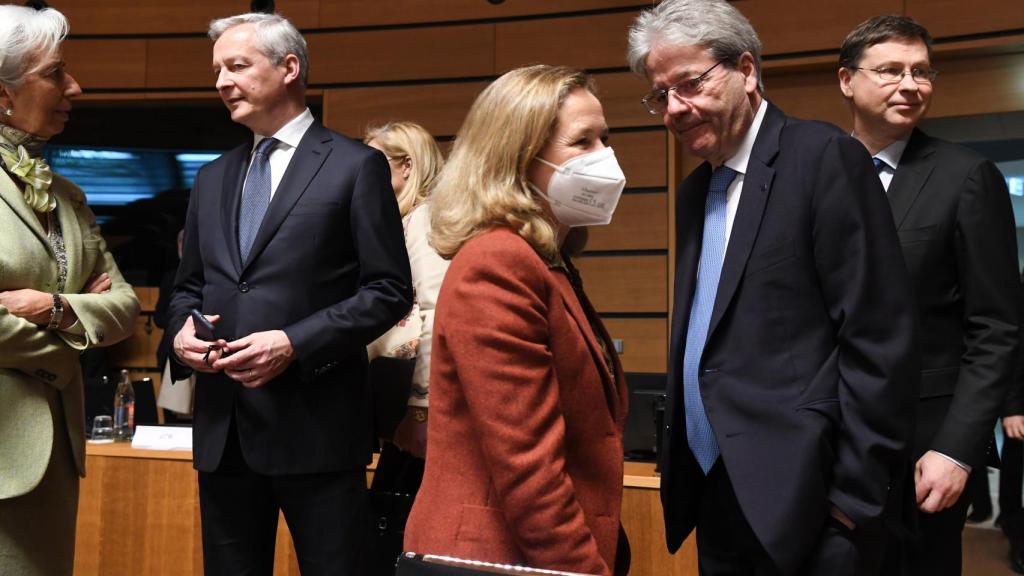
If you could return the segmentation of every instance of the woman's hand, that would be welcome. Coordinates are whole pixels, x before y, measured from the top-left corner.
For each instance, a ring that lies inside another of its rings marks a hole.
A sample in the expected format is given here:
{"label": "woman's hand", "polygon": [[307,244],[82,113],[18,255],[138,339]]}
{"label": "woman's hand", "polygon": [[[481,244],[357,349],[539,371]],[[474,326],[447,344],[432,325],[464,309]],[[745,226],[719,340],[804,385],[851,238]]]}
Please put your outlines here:
{"label": "woman's hand", "polygon": [[9,313],[41,326],[45,326],[49,324],[51,310],[53,306],[53,298],[51,294],[31,289],[20,289],[0,292],[0,305],[6,307]]}
{"label": "woman's hand", "polygon": [[112,282],[106,272],[105,272],[90,277],[83,288],[82,293],[93,294],[100,294],[108,292],[112,286]]}

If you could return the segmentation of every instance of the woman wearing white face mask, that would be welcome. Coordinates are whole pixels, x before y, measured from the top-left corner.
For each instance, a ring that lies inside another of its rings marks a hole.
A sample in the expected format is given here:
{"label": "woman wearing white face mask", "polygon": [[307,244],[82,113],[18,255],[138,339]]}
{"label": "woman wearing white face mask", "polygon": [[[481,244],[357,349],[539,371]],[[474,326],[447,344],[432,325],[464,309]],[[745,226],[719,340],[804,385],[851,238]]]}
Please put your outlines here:
{"label": "woman wearing white face mask", "polygon": [[565,67],[533,66],[506,73],[481,93],[467,116],[433,196],[431,242],[441,255],[453,259],[437,301],[431,368],[431,408],[425,475],[406,528],[405,548],[409,551],[591,574],[625,574],[629,563],[628,546],[619,526],[622,486],[622,431],[627,409],[626,382],[607,333],[585,295],[574,268],[560,250],[571,226],[608,223],[626,181],[605,141],[608,129],[590,77]]}

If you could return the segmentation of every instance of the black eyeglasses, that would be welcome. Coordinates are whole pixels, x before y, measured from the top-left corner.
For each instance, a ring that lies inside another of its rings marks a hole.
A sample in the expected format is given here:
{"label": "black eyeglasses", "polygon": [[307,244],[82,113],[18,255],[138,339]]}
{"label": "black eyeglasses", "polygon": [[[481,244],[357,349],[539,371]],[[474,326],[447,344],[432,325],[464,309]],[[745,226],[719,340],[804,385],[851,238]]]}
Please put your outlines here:
{"label": "black eyeglasses", "polygon": [[655,115],[663,114],[667,108],[668,96],[669,92],[675,93],[677,97],[690,98],[699,94],[707,75],[726,60],[720,60],[712,66],[697,76],[681,80],[665,89],[654,89],[642,98],[641,102],[650,114]]}
{"label": "black eyeglasses", "polygon": [[929,84],[934,81],[938,73],[936,70],[920,67],[914,67],[907,71],[901,68],[893,67],[870,68],[850,67],[854,70],[869,71],[875,72],[880,80],[885,83],[892,83],[901,82],[904,77],[909,75],[913,81],[919,84]]}

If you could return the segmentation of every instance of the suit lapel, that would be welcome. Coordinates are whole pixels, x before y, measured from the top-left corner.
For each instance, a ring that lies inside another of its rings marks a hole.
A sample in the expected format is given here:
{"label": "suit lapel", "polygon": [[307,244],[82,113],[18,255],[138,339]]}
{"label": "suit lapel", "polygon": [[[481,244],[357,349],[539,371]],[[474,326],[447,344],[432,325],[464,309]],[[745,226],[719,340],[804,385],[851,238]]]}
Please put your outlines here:
{"label": "suit lapel", "polygon": [[[621,371],[617,365],[611,367],[607,366],[603,352],[584,309],[589,303],[580,300],[586,298],[581,288],[579,298],[571,285],[573,275],[578,279],[578,274],[569,262],[565,262],[569,271],[564,276],[556,273],[556,278],[562,276],[557,283],[565,306],[583,334],[585,340],[600,374],[608,406],[613,418],[617,420],[620,416],[621,401],[616,390],[616,386],[612,379],[613,372],[621,376]],[[626,388],[621,384],[618,388]]]}
{"label": "suit lapel", "polygon": [[49,252],[51,249],[44,230],[38,219],[32,210],[25,201],[22,193],[8,174],[0,169],[0,198],[10,206],[13,212],[21,218],[25,224],[44,245]]}
{"label": "suit lapel", "polygon": [[771,166],[778,151],[780,134],[785,122],[785,117],[779,110],[769,103],[754,144],[747,167],[738,208],[732,226],[708,331],[709,340],[736,291],[757,236],[775,172]]}
{"label": "suit lapel", "polygon": [[900,228],[910,209],[920,194],[934,169],[934,164],[928,159],[934,151],[928,144],[928,139],[923,133],[915,129],[900,160],[887,194],[897,230]]}
{"label": "suit lapel", "polygon": [[276,233],[298,199],[302,196],[332,150],[332,134],[318,122],[314,122],[303,136],[271,201],[252,246],[248,261],[243,264],[243,272],[259,255]]}
{"label": "suit lapel", "polygon": [[[221,227],[227,249],[236,271],[240,277],[242,268],[238,240],[238,214],[242,189],[253,145],[252,141],[229,152],[225,162],[221,192]],[[197,195],[203,191],[196,190]]]}

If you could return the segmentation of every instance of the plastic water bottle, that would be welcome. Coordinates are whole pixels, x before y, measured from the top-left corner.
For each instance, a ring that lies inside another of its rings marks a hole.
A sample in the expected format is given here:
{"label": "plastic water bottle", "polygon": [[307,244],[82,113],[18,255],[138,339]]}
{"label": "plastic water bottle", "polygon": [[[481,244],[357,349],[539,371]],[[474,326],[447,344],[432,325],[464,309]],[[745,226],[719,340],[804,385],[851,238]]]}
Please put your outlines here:
{"label": "plastic water bottle", "polygon": [[128,371],[123,369],[115,392],[114,403],[114,428],[113,432],[115,441],[130,441],[134,433],[134,419],[135,397],[133,385]]}

